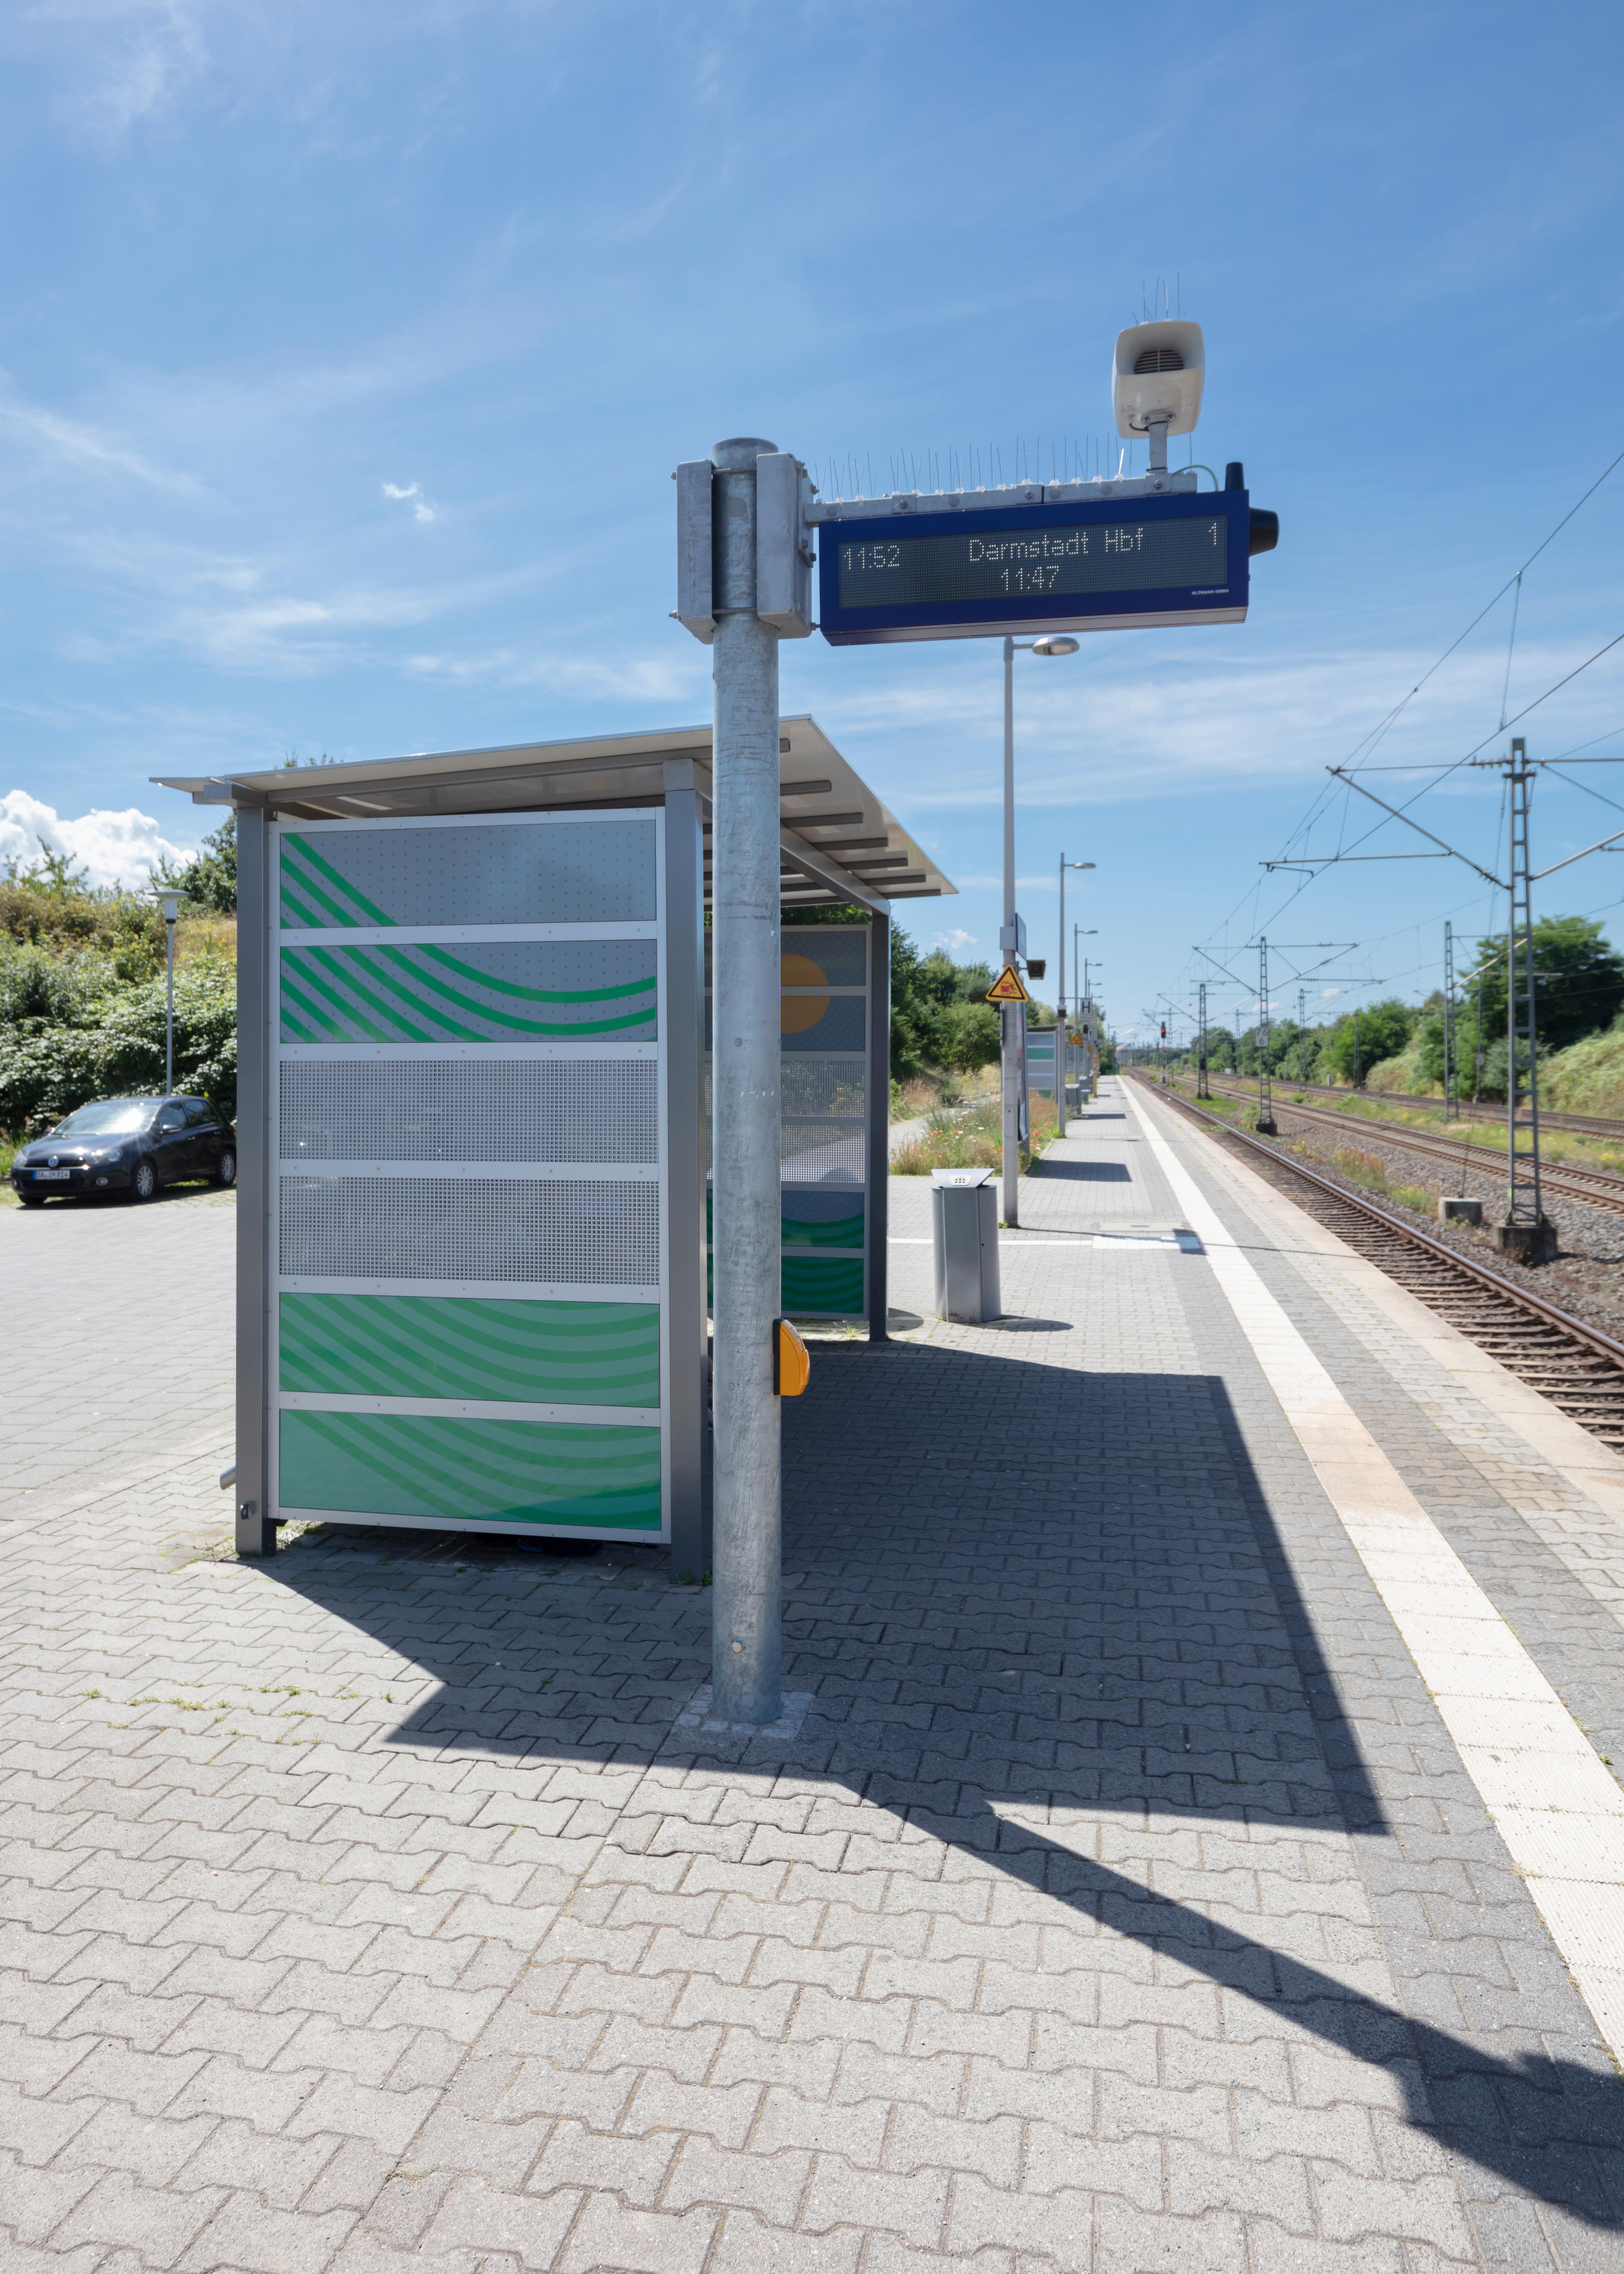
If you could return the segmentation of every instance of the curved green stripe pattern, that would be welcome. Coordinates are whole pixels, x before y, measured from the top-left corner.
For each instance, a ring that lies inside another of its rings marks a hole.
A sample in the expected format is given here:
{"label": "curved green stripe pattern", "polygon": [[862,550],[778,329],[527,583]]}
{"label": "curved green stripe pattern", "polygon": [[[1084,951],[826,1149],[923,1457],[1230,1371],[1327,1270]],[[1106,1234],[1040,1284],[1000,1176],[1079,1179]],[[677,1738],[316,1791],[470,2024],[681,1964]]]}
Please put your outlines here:
{"label": "curved green stripe pattern", "polygon": [[803,1222],[785,1215],[781,1221],[783,1244],[793,1246],[853,1249],[862,1248],[864,1220],[861,1211],[844,1218],[817,1222]]}
{"label": "curved green stripe pattern", "polygon": [[[425,958],[434,960],[486,990],[515,997],[555,1004],[573,1004],[621,999],[654,991],[657,982],[654,974],[626,983],[600,988],[572,990],[553,990],[526,987],[497,978],[460,960],[440,947],[425,945],[414,951]],[[397,955],[401,951],[388,951]]]}
{"label": "curved green stripe pattern", "polygon": [[279,1298],[280,1383],[284,1391],[653,1408],[660,1403],[659,1313],[657,1306],[412,1296],[348,1296],[287,1293]]}
{"label": "curved green stripe pattern", "polygon": [[[657,1030],[655,1002],[606,1019],[548,1020],[509,1013],[453,989],[410,960],[420,950],[288,946],[281,951],[282,985],[303,1018],[314,1022],[320,1038],[330,1040],[483,1040],[515,1033],[548,1039],[595,1039],[639,1029],[638,1038],[653,1039]],[[583,993],[579,998],[535,992],[540,1000],[590,1002],[616,990]],[[652,998],[656,983],[651,975],[637,990]],[[284,1034],[285,1041],[307,1038]]]}
{"label": "curved green stripe pattern", "polygon": [[863,1264],[861,1258],[808,1257],[786,1255],[782,1258],[781,1299],[786,1313],[861,1315],[864,1306]]}
{"label": "curved green stripe pattern", "polygon": [[[619,1020],[593,1022],[573,1022],[562,1028],[506,1014],[450,986],[418,967],[411,959],[423,952],[387,947],[372,951],[372,954],[397,967],[417,989],[426,989],[456,1006],[486,1020],[518,1031],[545,1033],[598,1033],[643,1022],[653,1016],[652,1006]],[[383,970],[374,973],[379,984],[391,984],[422,1013],[430,1016],[433,1007],[422,1004]],[[508,988],[508,993],[534,993],[538,999],[557,1003],[590,998]],[[652,994],[655,983],[652,975],[635,991]],[[477,972],[472,975],[482,985],[495,985]],[[368,953],[360,949],[342,952],[353,957]]]}
{"label": "curved green stripe pattern", "polygon": [[284,1412],[281,1417],[281,1504],[285,1508],[315,1508],[379,1517],[409,1516],[449,1523],[477,1521],[657,1532],[660,1529],[659,1432],[646,1427],[456,1420],[422,1417]]}

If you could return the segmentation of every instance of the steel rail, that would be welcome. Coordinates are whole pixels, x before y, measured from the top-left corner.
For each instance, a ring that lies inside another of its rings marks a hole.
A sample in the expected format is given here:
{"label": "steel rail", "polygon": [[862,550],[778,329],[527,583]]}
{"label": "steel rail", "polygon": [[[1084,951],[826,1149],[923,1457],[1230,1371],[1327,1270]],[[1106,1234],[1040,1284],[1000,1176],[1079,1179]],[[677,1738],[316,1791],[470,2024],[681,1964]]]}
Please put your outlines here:
{"label": "steel rail", "polygon": [[[1339,1110],[1310,1106],[1276,1099],[1275,1117],[1286,1112],[1311,1124],[1330,1127],[1350,1137],[1357,1132],[1386,1140],[1418,1156],[1477,1168],[1482,1173],[1504,1173],[1504,1150],[1363,1116],[1351,1116]],[[1617,1213],[1624,1213],[1624,1176],[1610,1171],[1549,1163],[1542,1167],[1543,1180],[1552,1192]],[[1244,1097],[1250,1094],[1244,1087],[1227,1088],[1222,1081],[1213,1085],[1224,1095]]]}
{"label": "steel rail", "polygon": [[[1444,1102],[1441,1096],[1363,1088],[1356,1090],[1343,1086],[1304,1081],[1292,1085],[1320,1096],[1343,1100],[1364,1099],[1411,1110],[1442,1111]],[[1624,1119],[1553,1111],[1541,1104],[1541,1125],[1572,1133],[1612,1137],[1624,1142]],[[1505,1126],[1504,1107],[1488,1102],[1462,1100],[1457,1103],[1457,1118]]]}
{"label": "steel rail", "polygon": [[1173,1091],[1164,1091],[1134,1070],[1131,1076],[1196,1122],[1279,1166],[1338,1202],[1365,1214],[1384,1228],[1568,1337],[1580,1342],[1624,1372],[1624,1343],[1619,1340],[1395,1215],[1374,1201],[1320,1174],[1273,1144],[1239,1129]]}

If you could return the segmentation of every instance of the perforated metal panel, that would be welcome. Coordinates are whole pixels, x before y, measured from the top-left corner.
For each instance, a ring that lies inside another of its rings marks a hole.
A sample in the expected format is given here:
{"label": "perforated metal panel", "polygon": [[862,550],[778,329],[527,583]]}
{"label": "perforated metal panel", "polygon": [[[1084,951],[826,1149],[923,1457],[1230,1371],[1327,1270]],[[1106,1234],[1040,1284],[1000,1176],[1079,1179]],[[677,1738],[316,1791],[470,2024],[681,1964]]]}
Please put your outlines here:
{"label": "perforated metal panel", "polygon": [[317,1176],[298,1171],[282,1177],[280,1215],[280,1270],[286,1279],[341,1279],[656,1288],[660,1281],[660,1192],[654,1181],[573,1178],[467,1180],[438,1178]]}
{"label": "perforated metal panel", "polygon": [[782,1002],[786,1024],[780,1038],[784,1055],[861,1053],[867,1044],[867,1002],[863,994],[786,994]]}
{"label": "perforated metal panel", "polygon": [[575,1162],[656,1164],[659,1159],[658,1066],[652,1059],[342,1060],[284,1058],[280,1068],[281,1156],[284,1162],[351,1160],[485,1163]]}
{"label": "perforated metal panel", "polygon": [[867,1069],[864,1058],[787,1058],[781,1065],[781,1111],[786,1119],[833,1116],[863,1121],[866,1110]]}
{"label": "perforated metal panel", "polygon": [[782,980],[786,988],[815,983],[861,989],[866,988],[868,934],[855,928],[819,926],[787,927],[782,934]]}
{"label": "perforated metal panel", "polygon": [[[810,1314],[859,1315],[865,1310],[867,1246],[868,933],[866,927],[787,926],[781,933],[780,1175],[785,1194],[783,1299],[786,1309]],[[815,1205],[805,1214],[797,1208],[797,1194],[827,1188],[838,1202],[832,1213]],[[794,1252],[807,1243],[830,1253],[810,1268]]]}
{"label": "perforated metal panel", "polygon": [[656,824],[636,821],[570,820],[542,828],[503,825],[390,826],[372,824],[360,829],[288,829],[282,832],[281,922],[283,930],[390,926],[425,928],[498,923],[604,923],[654,919],[657,912]]}
{"label": "perforated metal panel", "polygon": [[845,1124],[792,1122],[786,1120],[780,1126],[781,1180],[786,1185],[832,1181],[860,1186],[865,1182],[865,1128],[862,1123]]}

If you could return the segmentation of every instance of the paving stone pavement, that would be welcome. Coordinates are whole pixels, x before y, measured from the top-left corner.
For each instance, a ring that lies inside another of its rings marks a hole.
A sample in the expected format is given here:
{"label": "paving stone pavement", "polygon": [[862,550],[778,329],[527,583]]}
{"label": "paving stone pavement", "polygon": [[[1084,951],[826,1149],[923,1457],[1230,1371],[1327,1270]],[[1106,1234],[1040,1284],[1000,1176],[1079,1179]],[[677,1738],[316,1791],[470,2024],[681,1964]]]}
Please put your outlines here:
{"label": "paving stone pavement", "polygon": [[[310,1531],[263,1566],[216,1546],[224,1514],[189,1407],[104,1450],[104,1482],[60,1471],[50,1509],[0,1537],[6,1668],[0,1757],[0,2130],[4,2269],[413,2274],[1232,2274],[1624,2269],[1624,2109],[1619,2080],[1383,1608],[1200,1254],[1094,1240],[1092,1226],[1176,1221],[1173,1200],[1134,1119],[1110,1096],[1029,1184],[1003,1261],[1008,1316],[992,1327],[929,1326],[884,1348],[820,1343],[812,1392],[786,1412],[787,1687],[815,1698],[794,1738],[738,1742],[677,1723],[707,1673],[707,1600],[642,1549],[578,1563],[430,1535]],[[1510,1494],[1505,1428],[1374,1304],[1361,1314],[1186,1137],[1180,1151],[1440,1521],[1481,1533],[1480,1584],[1538,1594],[1575,1682],[1607,1673],[1583,1618],[1603,1605],[1519,1510],[1544,1497],[1608,1559],[1606,1516],[1524,1443]],[[928,1187],[896,1179],[894,1300],[929,1306]]]}
{"label": "paving stone pavement", "polygon": [[0,1537],[83,1491],[151,1471],[155,1457],[179,1445],[229,1461],[233,1374],[232,1301],[236,1195],[179,1186],[144,1206],[55,1201],[41,1210],[0,1207],[0,1337],[6,1353],[5,1404],[0,1425]]}

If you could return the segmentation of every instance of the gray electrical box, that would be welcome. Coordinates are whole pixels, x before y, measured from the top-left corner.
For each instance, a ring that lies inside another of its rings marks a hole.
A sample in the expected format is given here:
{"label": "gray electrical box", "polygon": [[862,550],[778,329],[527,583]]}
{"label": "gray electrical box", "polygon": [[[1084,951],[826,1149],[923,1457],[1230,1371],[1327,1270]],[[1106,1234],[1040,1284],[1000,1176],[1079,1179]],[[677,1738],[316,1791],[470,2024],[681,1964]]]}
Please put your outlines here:
{"label": "gray electrical box", "polygon": [[757,614],[785,637],[808,637],[813,629],[812,574],[814,557],[811,527],[805,517],[814,492],[804,469],[791,453],[774,453],[756,459],[757,547]]}
{"label": "gray electrical box", "polygon": [[935,1263],[935,1307],[937,1316],[967,1324],[998,1319],[1002,1311],[998,1251],[998,1196],[993,1171],[988,1169],[936,1170],[931,1173]]}

